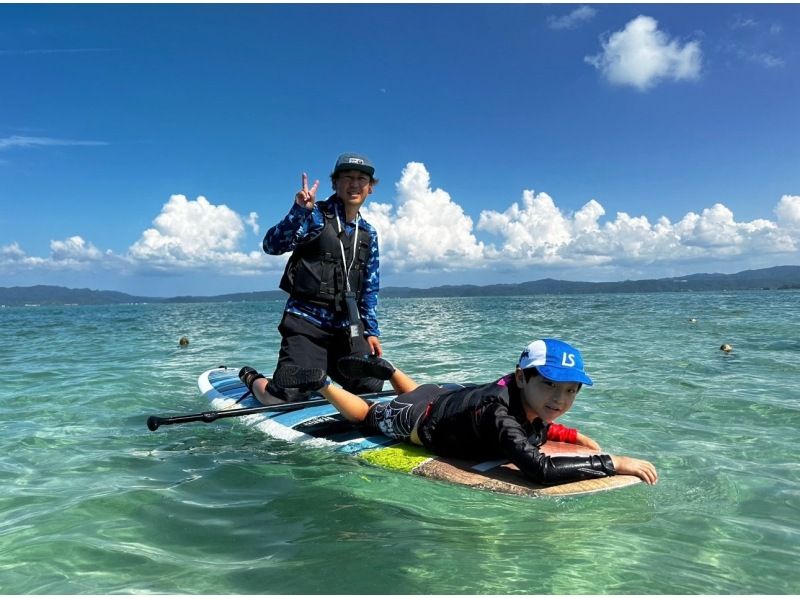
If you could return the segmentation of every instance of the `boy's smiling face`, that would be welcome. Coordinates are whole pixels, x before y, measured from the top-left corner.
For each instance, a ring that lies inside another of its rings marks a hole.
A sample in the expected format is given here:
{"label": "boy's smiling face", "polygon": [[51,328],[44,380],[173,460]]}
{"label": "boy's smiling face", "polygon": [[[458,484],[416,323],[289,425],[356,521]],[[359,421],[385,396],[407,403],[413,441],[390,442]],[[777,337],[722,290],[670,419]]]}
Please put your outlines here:
{"label": "boy's smiling face", "polygon": [[516,385],[520,388],[526,413],[530,422],[537,417],[549,424],[568,411],[572,406],[581,386],[579,382],[555,382],[547,379],[540,375],[533,376],[526,382],[524,372],[518,368],[515,374]]}
{"label": "boy's smiling face", "polygon": [[356,211],[361,207],[373,190],[372,180],[369,175],[363,172],[355,170],[339,172],[334,182],[334,186],[337,195],[348,209],[350,208]]}

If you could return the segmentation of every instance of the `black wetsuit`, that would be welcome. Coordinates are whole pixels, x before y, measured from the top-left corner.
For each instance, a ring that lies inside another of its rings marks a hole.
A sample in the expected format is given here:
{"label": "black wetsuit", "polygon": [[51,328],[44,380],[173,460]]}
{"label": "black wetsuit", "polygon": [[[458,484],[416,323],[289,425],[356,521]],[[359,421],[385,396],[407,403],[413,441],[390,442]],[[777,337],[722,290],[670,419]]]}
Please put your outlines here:
{"label": "black wetsuit", "polygon": [[576,456],[547,456],[538,449],[547,439],[548,425],[538,418],[531,422],[527,421],[518,387],[507,377],[493,383],[454,390],[448,390],[432,385],[423,385],[411,392],[402,394],[389,404],[376,405],[371,408],[365,424],[387,435],[407,441],[412,428],[419,421],[418,434],[423,445],[437,455],[466,459],[483,460],[506,458],[528,476],[538,482],[547,484],[609,476],[616,474],[610,455]]}

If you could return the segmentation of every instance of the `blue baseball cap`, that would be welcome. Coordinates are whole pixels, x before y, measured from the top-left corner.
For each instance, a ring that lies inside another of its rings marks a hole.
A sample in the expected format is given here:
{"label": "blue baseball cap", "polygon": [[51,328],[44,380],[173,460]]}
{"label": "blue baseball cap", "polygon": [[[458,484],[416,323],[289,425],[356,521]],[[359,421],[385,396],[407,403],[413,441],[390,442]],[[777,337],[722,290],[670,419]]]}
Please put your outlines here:
{"label": "blue baseball cap", "polygon": [[341,171],[354,170],[364,172],[373,178],[375,168],[367,157],[363,155],[352,153],[342,153],[337,159],[333,172],[334,175]]}
{"label": "blue baseball cap", "polygon": [[523,370],[528,368],[535,367],[543,377],[555,382],[579,382],[591,386],[593,382],[584,370],[584,363],[579,350],[560,340],[547,338],[533,341],[525,347],[518,361],[518,367]]}

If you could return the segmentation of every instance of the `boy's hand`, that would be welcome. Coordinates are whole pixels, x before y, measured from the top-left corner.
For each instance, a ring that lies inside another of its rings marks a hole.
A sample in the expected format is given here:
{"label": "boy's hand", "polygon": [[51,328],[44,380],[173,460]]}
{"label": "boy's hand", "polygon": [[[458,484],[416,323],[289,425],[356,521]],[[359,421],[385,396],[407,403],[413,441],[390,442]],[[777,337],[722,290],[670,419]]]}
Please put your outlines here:
{"label": "boy's hand", "polygon": [[313,208],[315,203],[315,196],[319,183],[317,179],[311,189],[308,188],[308,178],[306,173],[302,173],[302,189],[296,193],[295,198],[296,204],[309,210]]}
{"label": "boy's hand", "polygon": [[578,431],[576,438],[576,444],[582,446],[586,447],[590,449],[600,451],[601,449],[599,444],[589,437],[579,432]]}
{"label": "boy's hand", "polygon": [[650,462],[630,457],[622,456],[612,456],[611,457],[617,474],[629,475],[633,475],[638,477],[648,484],[655,484],[658,480],[658,475],[654,466]]}
{"label": "boy's hand", "polygon": [[368,336],[366,339],[371,351],[371,353],[377,357],[381,357],[383,353],[382,352],[382,347],[378,337],[372,336]]}

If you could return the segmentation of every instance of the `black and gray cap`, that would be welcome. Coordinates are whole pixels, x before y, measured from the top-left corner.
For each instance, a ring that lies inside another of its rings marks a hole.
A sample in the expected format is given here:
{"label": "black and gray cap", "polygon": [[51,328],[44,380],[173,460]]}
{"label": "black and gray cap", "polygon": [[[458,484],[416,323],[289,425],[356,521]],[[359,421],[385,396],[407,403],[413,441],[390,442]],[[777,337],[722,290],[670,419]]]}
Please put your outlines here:
{"label": "black and gray cap", "polygon": [[351,153],[343,153],[337,159],[333,174],[347,170],[355,170],[364,172],[373,178],[375,168],[367,157],[359,154]]}

